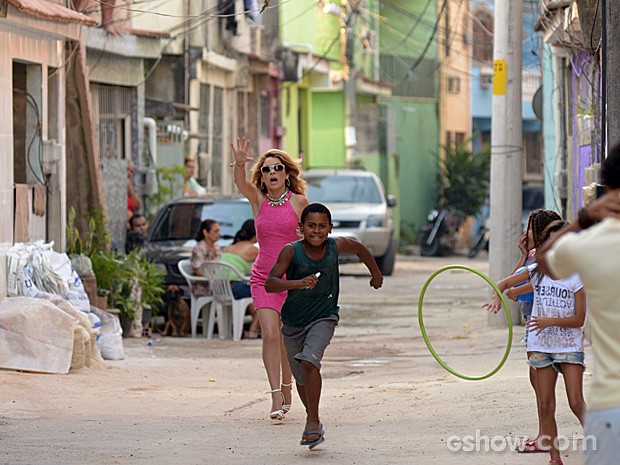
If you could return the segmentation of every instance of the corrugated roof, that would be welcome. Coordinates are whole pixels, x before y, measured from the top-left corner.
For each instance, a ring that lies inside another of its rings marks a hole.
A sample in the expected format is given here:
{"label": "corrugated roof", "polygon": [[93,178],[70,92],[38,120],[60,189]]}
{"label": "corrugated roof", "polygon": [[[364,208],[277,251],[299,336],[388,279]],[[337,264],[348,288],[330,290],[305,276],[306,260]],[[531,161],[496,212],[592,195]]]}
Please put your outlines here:
{"label": "corrugated roof", "polygon": [[54,2],[43,0],[6,0],[6,2],[21,12],[35,16],[42,19],[66,22],[79,23],[94,26],[98,24],[97,21],[81,13],[74,11]]}

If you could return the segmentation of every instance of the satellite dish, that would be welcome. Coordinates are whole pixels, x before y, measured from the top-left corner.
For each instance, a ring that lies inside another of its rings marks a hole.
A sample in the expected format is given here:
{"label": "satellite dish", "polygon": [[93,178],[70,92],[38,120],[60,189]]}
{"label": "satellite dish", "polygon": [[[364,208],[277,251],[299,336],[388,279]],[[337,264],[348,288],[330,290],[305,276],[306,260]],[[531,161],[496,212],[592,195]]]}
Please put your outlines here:
{"label": "satellite dish", "polygon": [[543,119],[543,89],[542,84],[537,90],[534,95],[532,100],[532,104],[533,110],[537,118],[542,121]]}

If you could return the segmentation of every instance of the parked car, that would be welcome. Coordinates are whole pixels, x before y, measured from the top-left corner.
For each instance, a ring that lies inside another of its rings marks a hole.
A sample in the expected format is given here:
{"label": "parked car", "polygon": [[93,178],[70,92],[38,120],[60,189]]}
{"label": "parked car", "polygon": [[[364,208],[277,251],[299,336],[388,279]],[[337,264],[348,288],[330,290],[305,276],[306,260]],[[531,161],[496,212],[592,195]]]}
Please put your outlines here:
{"label": "parked car", "polygon": [[[396,253],[396,243],[394,235],[394,226],[390,208],[396,206],[396,197],[386,194],[384,187],[378,176],[371,172],[356,170],[339,169],[335,170],[309,170],[303,173],[308,185],[308,201],[324,203],[332,212],[333,235],[351,237],[358,240],[370,250],[384,275],[391,275],[394,268]],[[340,255],[343,262],[357,260],[355,256]]]}
{"label": "parked car", "polygon": [[165,273],[165,285],[175,284],[182,289],[184,297],[189,298],[189,289],[177,266],[181,259],[190,257],[192,250],[196,243],[194,238],[201,222],[209,218],[215,219],[220,224],[221,234],[219,244],[222,248],[230,243],[241,226],[247,220],[253,217],[250,204],[245,198],[237,196],[201,196],[197,197],[185,197],[177,199],[160,208],[151,224],[144,249],[148,259],[160,267]]}

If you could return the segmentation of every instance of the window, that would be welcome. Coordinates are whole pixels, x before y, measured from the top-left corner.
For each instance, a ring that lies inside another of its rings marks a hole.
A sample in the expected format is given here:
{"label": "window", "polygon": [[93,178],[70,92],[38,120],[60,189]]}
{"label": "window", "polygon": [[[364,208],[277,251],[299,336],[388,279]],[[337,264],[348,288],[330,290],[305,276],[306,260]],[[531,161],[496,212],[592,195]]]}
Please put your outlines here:
{"label": "window", "polygon": [[212,145],[211,168],[207,186],[213,189],[221,189],[222,185],[223,153],[223,109],[224,91],[222,87],[214,86],[213,103],[213,129],[212,136],[213,140]]}
{"label": "window", "polygon": [[480,133],[480,150],[491,149],[491,133],[487,131]]}
{"label": "window", "polygon": [[494,29],[494,22],[493,15],[486,6],[481,5],[474,11],[473,28],[473,56],[474,60],[486,62],[491,62],[493,59],[493,40],[492,36]]}
{"label": "window", "polygon": [[525,163],[525,170],[524,177],[528,179],[542,179],[543,175],[543,155],[541,147],[543,147],[542,134],[541,132],[534,132],[532,133],[524,133],[523,137],[524,143],[524,154],[523,159]]}
{"label": "window", "polygon": [[305,178],[308,183],[308,198],[315,202],[336,203],[340,202],[345,203],[373,203],[380,204],[383,197],[372,178],[367,176],[353,176],[337,175],[315,176],[309,175]]}
{"label": "window", "polygon": [[131,112],[132,90],[126,87],[92,84],[93,102],[96,107],[95,113],[98,119],[97,129],[101,158],[118,159],[131,159]]}
{"label": "window", "polygon": [[459,94],[460,92],[460,78],[458,77],[448,77],[447,80],[447,92],[453,94]]}
{"label": "window", "polygon": [[42,95],[42,67],[38,65],[13,62],[12,71],[13,93],[13,174],[15,183],[30,184],[45,183],[41,163],[43,114]]}
{"label": "window", "polygon": [[210,108],[210,85],[200,83],[200,100],[199,123],[199,130],[202,137],[198,146],[198,151],[201,153],[208,153],[209,124]]}
{"label": "window", "polygon": [[200,91],[200,101],[199,128],[201,135],[201,139],[198,148],[199,154],[208,154],[206,158],[208,169],[204,169],[202,165],[200,166],[199,181],[209,190],[220,190],[222,186],[223,152],[223,110],[224,92],[223,88],[209,84],[201,84]]}

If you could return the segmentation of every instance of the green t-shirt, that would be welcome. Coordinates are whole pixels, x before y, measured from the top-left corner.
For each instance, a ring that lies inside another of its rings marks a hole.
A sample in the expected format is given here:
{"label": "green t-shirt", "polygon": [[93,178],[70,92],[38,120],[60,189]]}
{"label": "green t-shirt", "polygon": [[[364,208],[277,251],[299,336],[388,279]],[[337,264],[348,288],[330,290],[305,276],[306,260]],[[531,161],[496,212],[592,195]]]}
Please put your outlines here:
{"label": "green t-shirt", "polygon": [[[234,267],[238,271],[241,276],[249,275],[253,264],[249,262],[239,255],[227,252],[223,252],[220,261],[228,264]],[[240,281],[240,278],[238,276],[231,272],[228,279],[232,281]]]}
{"label": "green t-shirt", "polygon": [[292,261],[286,272],[287,279],[292,280],[302,279],[317,272],[321,273],[314,289],[290,289],[282,309],[281,318],[285,324],[298,327],[303,327],[319,319],[338,314],[339,280],[338,255],[338,249],[334,238],[328,237],[326,243],[326,251],[324,257],[317,261],[310,259],[303,249],[302,241],[293,242],[294,252]]}

